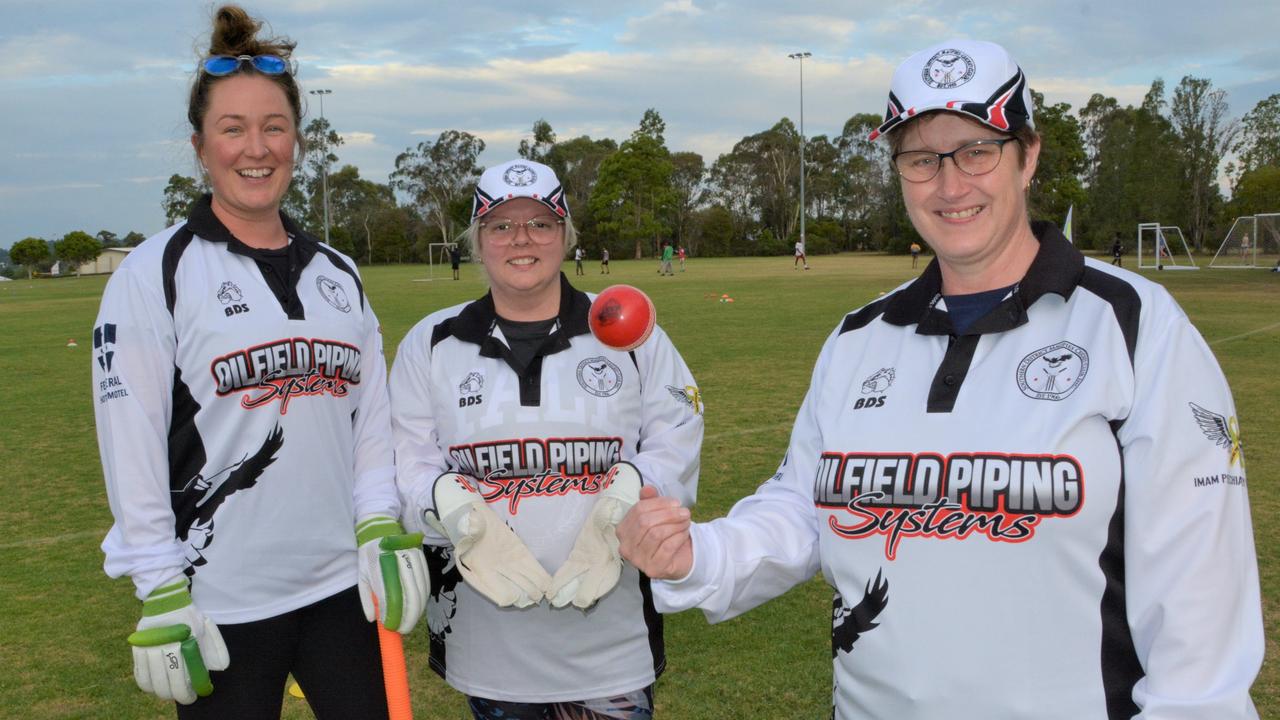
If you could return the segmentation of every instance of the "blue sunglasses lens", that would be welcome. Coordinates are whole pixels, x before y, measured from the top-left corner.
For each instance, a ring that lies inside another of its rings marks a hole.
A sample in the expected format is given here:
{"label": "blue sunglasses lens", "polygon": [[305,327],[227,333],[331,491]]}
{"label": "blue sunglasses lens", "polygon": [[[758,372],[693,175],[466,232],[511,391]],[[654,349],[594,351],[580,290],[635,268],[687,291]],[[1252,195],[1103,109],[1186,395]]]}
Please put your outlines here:
{"label": "blue sunglasses lens", "polygon": [[205,72],[211,75],[219,76],[229,74],[238,69],[240,62],[237,58],[229,56],[213,56],[206,59],[203,64]]}
{"label": "blue sunglasses lens", "polygon": [[236,72],[240,67],[242,62],[249,61],[258,72],[270,75],[278,75],[288,73],[288,62],[282,58],[274,55],[240,56],[217,55],[205,59],[203,63],[204,71],[210,75],[223,76]]}
{"label": "blue sunglasses lens", "polygon": [[275,75],[285,73],[287,69],[287,64],[285,60],[279,57],[271,55],[259,55],[252,58],[252,63],[255,68],[262,73]]}

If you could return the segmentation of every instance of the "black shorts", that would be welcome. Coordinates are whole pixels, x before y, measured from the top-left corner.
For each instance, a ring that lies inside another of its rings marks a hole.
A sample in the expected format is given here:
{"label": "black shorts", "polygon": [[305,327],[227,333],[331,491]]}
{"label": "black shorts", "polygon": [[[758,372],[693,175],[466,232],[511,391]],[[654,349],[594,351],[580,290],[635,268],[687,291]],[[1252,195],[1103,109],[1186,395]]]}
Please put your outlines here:
{"label": "black shorts", "polygon": [[318,720],[385,720],[388,713],[375,625],[365,620],[357,590],[353,587],[323,600],[276,617],[246,623],[218,625],[231,659],[227,670],[210,672],[214,693],[190,705],[177,705],[179,720],[209,720],[227,718],[242,720],[277,720],[281,714],[287,675],[293,674]]}

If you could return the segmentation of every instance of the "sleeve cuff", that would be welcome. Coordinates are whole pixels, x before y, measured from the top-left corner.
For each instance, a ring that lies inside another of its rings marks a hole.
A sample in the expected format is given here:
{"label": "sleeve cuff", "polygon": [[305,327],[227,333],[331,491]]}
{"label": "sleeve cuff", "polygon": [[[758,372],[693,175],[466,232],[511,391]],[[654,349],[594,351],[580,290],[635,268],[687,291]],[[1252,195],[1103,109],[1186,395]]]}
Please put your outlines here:
{"label": "sleeve cuff", "polygon": [[659,611],[665,613],[682,611],[695,607],[709,596],[714,589],[715,571],[717,564],[713,559],[718,555],[719,545],[714,533],[710,532],[705,524],[693,523],[690,528],[693,556],[693,563],[691,569],[684,577],[673,580],[658,580],[653,583],[655,606]]}

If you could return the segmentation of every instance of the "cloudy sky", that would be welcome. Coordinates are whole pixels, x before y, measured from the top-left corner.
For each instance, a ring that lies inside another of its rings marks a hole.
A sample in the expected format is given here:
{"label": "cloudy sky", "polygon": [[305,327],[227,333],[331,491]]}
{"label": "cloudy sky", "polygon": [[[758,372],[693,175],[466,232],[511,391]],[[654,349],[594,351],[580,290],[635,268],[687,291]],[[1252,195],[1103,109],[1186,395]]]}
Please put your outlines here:
{"label": "cloudy sky", "polygon": [[[768,128],[782,116],[799,118],[799,63],[786,55],[803,49],[814,54],[804,65],[805,134],[837,134],[852,113],[883,111],[888,79],[897,63],[917,49],[953,37],[991,39],[1008,47],[1049,102],[1067,102],[1078,108],[1095,91],[1135,105],[1157,76],[1171,88],[1186,74],[1207,78],[1228,91],[1232,113],[1239,117],[1280,87],[1274,30],[1280,26],[1280,4],[1272,0],[1169,0],[875,1],[863,0],[648,0],[618,3],[583,0],[457,2],[437,0],[250,0],[244,6],[296,41],[303,89],[328,88],[324,114],[348,142],[337,151],[341,162],[355,164],[364,176],[384,183],[398,153],[449,128],[469,131],[487,141],[486,164],[507,160],[538,117],[547,118],[561,139],[582,135],[626,139],[649,106],[662,113],[671,149],[699,151],[709,162],[744,136]],[[191,0],[0,0],[0,248],[26,236],[57,238],[72,230],[154,233],[162,229],[161,194],[171,173],[194,175],[184,99],[201,46],[206,48],[213,4]]]}

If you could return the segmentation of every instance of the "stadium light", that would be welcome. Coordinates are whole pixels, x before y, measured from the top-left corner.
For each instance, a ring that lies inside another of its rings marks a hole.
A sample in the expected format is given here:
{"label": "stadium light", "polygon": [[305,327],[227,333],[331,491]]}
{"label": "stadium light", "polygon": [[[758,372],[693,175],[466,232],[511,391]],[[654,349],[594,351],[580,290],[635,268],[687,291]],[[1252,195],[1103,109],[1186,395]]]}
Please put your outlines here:
{"label": "stadium light", "polygon": [[[325,243],[329,245],[329,196],[327,188],[327,168],[328,164],[327,133],[322,136],[322,191],[324,238]],[[323,104],[324,96],[332,93],[332,89],[318,89],[309,91],[309,94],[318,96],[320,103],[320,120],[325,120]]]}
{"label": "stadium light", "polygon": [[804,59],[811,57],[813,53],[805,51],[788,54],[789,59],[796,59],[800,61],[800,241],[803,247],[806,241],[805,228],[805,217],[806,213],[805,198],[805,148],[803,83],[803,63]]}

